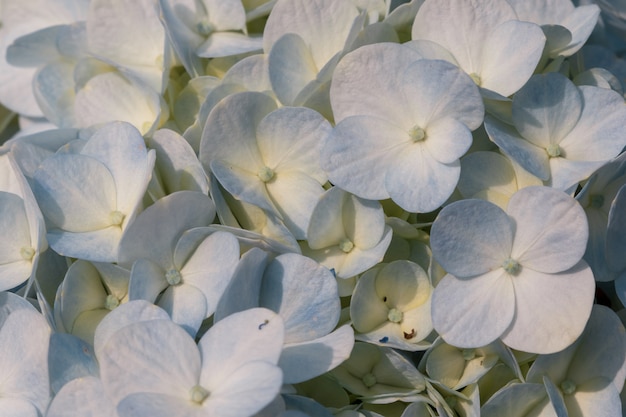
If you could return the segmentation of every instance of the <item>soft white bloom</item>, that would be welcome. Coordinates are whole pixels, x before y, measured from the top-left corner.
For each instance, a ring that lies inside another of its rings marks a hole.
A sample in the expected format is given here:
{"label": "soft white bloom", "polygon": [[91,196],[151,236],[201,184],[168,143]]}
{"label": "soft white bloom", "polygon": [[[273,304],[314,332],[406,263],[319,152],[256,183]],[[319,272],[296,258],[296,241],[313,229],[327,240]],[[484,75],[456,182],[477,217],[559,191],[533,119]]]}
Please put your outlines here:
{"label": "soft white bloom", "polygon": [[544,54],[552,58],[559,56],[570,56],[577,52],[585,43],[596,25],[601,8],[594,4],[582,5],[575,7],[571,0],[507,0],[514,8],[519,20],[535,23],[541,26],[547,39]]}
{"label": "soft white bloom", "polygon": [[505,415],[513,417],[549,416],[611,417],[620,415],[621,407],[619,394],[626,378],[626,339],[624,327],[615,313],[603,306],[595,305],[583,333],[573,344],[563,351],[547,355],[539,355],[528,372],[526,384],[513,384],[499,391],[482,407],[481,412],[484,417],[492,417]]}
{"label": "soft white bloom", "polygon": [[165,88],[170,67],[169,46],[166,42],[165,31],[159,17],[160,10],[153,0],[134,0],[130,2],[123,0],[90,0],[89,9],[86,21],[87,42],[90,53],[94,56],[118,68],[123,72],[130,72],[134,78],[138,78],[156,92],[161,93]]}
{"label": "soft white bloom", "polygon": [[525,170],[517,163],[506,156],[496,152],[478,151],[467,155],[461,159],[461,175],[457,187],[463,198],[479,198],[492,202],[505,210],[511,196],[520,189],[533,185],[544,185],[541,180]]}
{"label": "soft white bloom", "polygon": [[332,372],[342,386],[366,402],[384,404],[396,401],[411,402],[418,400],[426,387],[426,382],[424,377],[410,362],[397,352],[392,349],[361,342],[356,342],[349,358]]}
{"label": "soft white bloom", "polygon": [[364,23],[365,15],[359,16],[359,11],[354,3],[350,1],[316,0],[281,0],[276,3],[264,29],[263,40],[264,53],[269,54],[269,76],[275,94],[284,105],[313,107],[329,118],[330,114],[328,107],[328,89],[333,71],[342,55],[350,49]]}
{"label": "soft white bloom", "polygon": [[348,324],[335,329],[339,322],[341,306],[337,291],[337,284],[332,272],[307,257],[297,254],[282,254],[271,260],[269,255],[259,249],[255,248],[247,252],[242,258],[232,278],[219,303],[213,319],[218,322],[233,313],[255,307],[264,307],[276,312],[283,319],[285,327],[284,347],[278,364],[283,371],[284,383],[299,383],[318,376],[334,368],[346,359],[349,355],[354,343],[354,333]]}
{"label": "soft white bloom", "polygon": [[350,306],[350,315],[354,328],[362,335],[357,335],[357,339],[384,346],[388,346],[410,351],[419,350],[424,350],[431,344],[423,340],[433,331],[430,309],[432,288],[428,275],[420,266],[410,261],[399,260],[386,265],[374,267],[362,275],[359,279],[352,295]]}
{"label": "soft white bloom", "polygon": [[464,348],[482,347],[499,338],[511,348],[534,353],[552,353],[566,348],[580,335],[589,316],[593,302],[595,282],[590,267],[581,259],[585,250],[588,234],[586,219],[582,207],[572,198],[560,191],[541,186],[523,188],[510,199],[506,212],[491,203],[481,200],[465,200],[453,203],[443,209],[433,224],[431,234],[431,244],[435,258],[448,273],[435,288],[432,301],[433,326],[447,343]]}
{"label": "soft white bloom", "polygon": [[472,142],[472,131],[482,123],[484,110],[481,97],[476,86],[466,74],[447,62],[421,59],[419,54],[404,46],[390,43],[382,43],[363,47],[343,57],[335,72],[331,89],[331,103],[337,125],[325,141],[322,149],[321,162],[332,183],[360,197],[370,199],[391,199],[404,209],[413,212],[430,212],[440,207],[453,192],[460,174],[459,158],[468,150]]}
{"label": "soft white bloom", "polygon": [[189,74],[195,77],[205,73],[201,58],[213,58],[240,54],[262,50],[262,41],[260,37],[248,36],[246,25],[246,14],[241,0],[160,0],[164,23],[175,50]]}
{"label": "soft white bloom", "polygon": [[602,88],[587,86],[577,87],[565,77],[557,73],[550,73],[543,75],[536,75],[514,96],[512,106],[513,127],[489,116],[485,118],[485,126],[490,138],[510,157],[518,163],[526,170],[554,188],[566,190],[590,176],[594,171],[619,154],[626,144],[626,137],[623,133],[623,127],[626,123],[626,109],[623,98],[616,92]]}
{"label": "soft white bloom", "polygon": [[262,93],[244,92],[227,97],[213,109],[206,123],[200,147],[199,157],[206,169],[211,171],[225,189],[237,198],[278,214],[285,224],[297,239],[304,239],[312,210],[318,198],[324,191],[322,186],[326,181],[326,175],[319,165],[319,146],[332,127],[319,113],[309,109],[292,107],[276,109],[275,101]]}
{"label": "soft white bloom", "polygon": [[[7,62],[6,55],[7,48],[19,37],[42,29],[58,25],[65,25],[84,20],[86,18],[89,0],[26,0],[3,0],[0,6],[0,16],[2,23],[0,30],[0,101],[5,106],[18,113],[33,117],[41,117],[42,113],[36,101],[32,86],[33,78],[36,72],[36,68],[26,68],[13,66]],[[31,58],[41,58],[31,56]]]}
{"label": "soft white bloom", "polygon": [[52,248],[61,255],[102,262],[117,262],[119,243],[125,230],[137,214],[154,166],[154,151],[148,151],[139,131],[127,123],[115,122],[101,127],[89,140],[75,144],[77,152],[60,152],[44,160],[34,176],[34,193],[48,224],[48,240]]}
{"label": "soft white bloom", "polygon": [[2,214],[0,218],[0,290],[8,290],[14,288],[33,277],[38,265],[40,254],[47,249],[44,220],[27,180],[21,172],[11,153],[0,155],[0,210]]}
{"label": "soft white bloom", "polygon": [[98,356],[104,388],[117,405],[117,411],[120,417],[148,415],[155,417],[209,416],[240,417],[251,416],[271,402],[278,393],[282,382],[282,373],[276,365],[283,346],[283,322],[279,316],[267,309],[256,308],[234,314],[217,323],[206,332],[197,345],[184,330],[168,320],[153,320],[136,322],[123,327],[108,337]]}
{"label": "soft white bloom", "polygon": [[78,260],[70,266],[62,283],[58,288],[54,305],[55,321],[59,330],[75,335],[92,344],[95,330],[102,318],[119,305],[128,300],[128,287],[130,272],[114,264],[100,263],[92,263],[82,260]]}
{"label": "soft white bloom", "polygon": [[2,372],[0,376],[0,414],[4,416],[17,417],[37,417],[44,413],[50,399],[50,387],[48,377],[48,352],[50,333],[50,329],[44,317],[27,302],[14,294],[5,292],[0,295],[0,353],[0,368]]}
{"label": "soft white bloom", "polygon": [[129,287],[129,300],[141,299],[156,303],[168,312],[174,322],[180,325],[192,335],[196,333],[202,321],[214,312],[218,301],[229,281],[239,258],[239,246],[236,238],[231,234],[223,232],[207,233],[194,233],[197,229],[209,225],[215,215],[214,204],[205,194],[189,191],[180,191],[161,199],[141,213],[129,228],[120,245],[120,264],[132,266]]}
{"label": "soft white bloom", "polygon": [[350,278],[367,270],[382,260],[392,238],[392,229],[385,224],[384,213],[379,202],[360,198],[353,195],[337,187],[332,187],[321,196],[313,210],[307,233],[308,241],[301,243],[303,254],[316,260],[333,271],[340,280]]}
{"label": "soft white bloom", "polygon": [[457,65],[470,76],[485,93],[492,96],[494,92],[500,96],[508,97],[520,89],[533,73],[541,57],[545,42],[545,37],[540,27],[536,24],[519,21],[513,7],[505,0],[426,0],[419,9],[412,27],[412,39],[418,41],[418,49],[426,47],[432,51],[432,47],[428,43],[435,43],[435,50],[442,50],[429,57],[447,60]]}

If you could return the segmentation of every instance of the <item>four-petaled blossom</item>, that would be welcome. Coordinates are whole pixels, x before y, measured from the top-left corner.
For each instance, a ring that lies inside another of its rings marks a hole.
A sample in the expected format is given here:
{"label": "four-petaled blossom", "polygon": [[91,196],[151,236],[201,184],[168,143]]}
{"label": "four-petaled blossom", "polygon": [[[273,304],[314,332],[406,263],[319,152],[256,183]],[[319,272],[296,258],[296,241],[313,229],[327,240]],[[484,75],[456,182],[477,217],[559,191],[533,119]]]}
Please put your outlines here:
{"label": "four-petaled blossom", "polygon": [[448,273],[434,289],[432,304],[433,325],[446,342],[459,347],[472,348],[484,346],[499,338],[510,347],[519,350],[538,353],[552,353],[568,347],[581,333],[589,316],[593,302],[594,280],[590,267],[581,259],[585,251],[588,230],[584,212],[577,201],[560,191],[538,185],[519,190],[510,200],[506,212],[493,204],[482,200],[465,200],[454,203],[443,209],[432,226],[431,243],[435,258]]}

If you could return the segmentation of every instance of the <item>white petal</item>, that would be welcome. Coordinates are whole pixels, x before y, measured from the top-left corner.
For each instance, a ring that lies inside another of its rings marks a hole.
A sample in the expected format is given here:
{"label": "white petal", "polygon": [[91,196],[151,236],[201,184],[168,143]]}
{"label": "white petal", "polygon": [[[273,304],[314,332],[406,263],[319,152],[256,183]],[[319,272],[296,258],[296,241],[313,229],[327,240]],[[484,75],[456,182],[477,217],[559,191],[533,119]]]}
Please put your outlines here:
{"label": "white petal", "polygon": [[551,144],[560,144],[562,139],[566,137],[577,123],[581,115],[583,106],[583,98],[579,90],[569,79],[558,73],[550,73],[543,75],[537,75],[530,79],[523,89],[518,92],[513,100],[512,114],[515,126],[524,138],[535,145],[544,148]]}
{"label": "white petal", "polygon": [[406,127],[417,125],[428,131],[429,125],[439,119],[450,117],[464,124],[471,130],[477,129],[483,121],[484,109],[480,94],[474,82],[462,71],[458,67],[440,60],[424,60],[414,62],[406,68],[402,78],[401,100],[398,100],[394,110],[398,111],[396,107],[408,106],[412,119],[412,124]]}
{"label": "white petal", "polygon": [[165,290],[162,296],[158,301],[158,305],[166,311],[171,317],[173,322],[182,327],[191,337],[195,337],[196,334],[207,314],[207,303],[204,294],[198,289],[191,285],[182,284],[177,286],[171,286]]}
{"label": "white petal", "polygon": [[99,161],[90,157],[79,155],[67,155],[59,154],[45,160],[35,175],[34,192],[45,216],[50,220],[55,227],[71,232],[84,232],[102,229],[111,225],[110,213],[117,209],[116,196],[116,185],[110,171]]}
{"label": "white petal", "polygon": [[249,170],[256,174],[261,167],[262,160],[256,140],[256,130],[260,120],[276,108],[276,102],[267,95],[256,92],[244,92],[229,96],[213,108],[207,120],[200,146],[199,158],[207,172],[211,162],[215,160],[223,160],[225,163]]}
{"label": "white petal", "polygon": [[50,329],[46,321],[39,313],[29,309],[21,309],[11,312],[0,330],[0,348],[3,353],[0,357],[0,366],[3,371],[2,380],[3,392],[10,393],[12,397],[26,400],[33,404],[42,414],[49,402],[50,390],[48,376],[48,357]]}
{"label": "white petal", "polygon": [[60,255],[72,257],[95,262],[117,262],[119,243],[122,236],[122,232],[118,226],[111,226],[103,229],[93,231],[73,233],[57,229],[50,230],[47,236],[50,246]]}
{"label": "white petal", "polygon": [[[90,52],[136,72],[139,76],[149,74],[145,80],[155,92],[161,92],[163,80],[163,64],[157,62],[159,58],[163,59],[165,47],[165,32],[158,16],[158,9],[152,0],[143,0],[127,3],[122,0],[95,0],[90,3],[89,14],[87,18],[87,34]],[[154,69],[148,72],[147,68]]]}
{"label": "white petal", "polygon": [[192,402],[190,394],[177,396],[166,393],[159,393],[139,392],[130,395],[122,399],[117,406],[117,410],[120,417],[132,417],[137,416],[137,414],[154,417],[201,417],[203,413],[196,403]]}
{"label": "white petal", "polygon": [[403,90],[406,85],[404,78],[407,67],[414,61],[421,59],[421,55],[414,50],[395,43],[381,43],[361,47],[342,58],[333,74],[330,95],[334,118],[337,123],[350,116],[363,115],[385,119],[395,124],[404,125],[408,128],[415,123],[408,108],[399,104],[399,100],[404,100]]}
{"label": "white petal", "polygon": [[262,50],[262,38],[257,36],[253,37],[241,33],[231,32],[214,32],[209,36],[207,40],[196,49],[196,54],[201,57],[208,58],[225,57],[240,54],[253,52]]}
{"label": "white petal", "polygon": [[431,244],[433,255],[446,271],[458,277],[469,277],[485,273],[491,270],[499,268],[503,261],[509,257],[513,240],[513,225],[505,212],[494,204],[481,200],[465,200],[450,204],[441,211],[433,224],[431,231]]}
{"label": "white petal", "polygon": [[[208,226],[215,216],[215,208],[213,202],[205,195],[199,192],[189,191],[179,191],[162,198],[143,212],[130,224],[120,245],[120,263],[128,268],[136,259],[143,258],[148,259],[159,264],[163,268],[170,268],[174,266],[173,255],[176,244],[181,236],[187,230],[195,227]],[[153,227],[158,223],[160,227]],[[144,244],[151,241],[150,245]]]}
{"label": "white petal", "polygon": [[203,408],[203,415],[217,415],[227,417],[238,417],[246,415],[253,415],[267,405],[278,395],[282,382],[282,373],[279,368],[270,363],[263,361],[252,361],[231,372],[211,391],[211,395],[206,401]]}
{"label": "white petal", "polygon": [[410,143],[410,138],[408,130],[411,126],[405,128],[391,124],[385,120],[369,116],[353,116],[339,122],[324,143],[321,152],[321,166],[327,171],[329,179],[332,183],[360,197],[375,200],[390,198],[385,185],[385,177],[390,166],[396,163],[398,153],[403,151]]}
{"label": "white petal", "polygon": [[503,342],[513,349],[536,353],[552,353],[562,350],[574,342],[582,332],[589,317],[593,303],[595,283],[591,269],[582,261],[572,268],[557,274],[548,274],[535,271],[523,267],[519,274],[512,278],[515,294],[515,315],[510,326],[502,336]]}
{"label": "white petal", "polygon": [[534,410],[535,415],[539,415],[538,411],[540,410],[542,406],[548,405],[547,393],[543,384],[533,384],[525,383],[523,384],[513,384],[498,391],[487,401],[481,409],[481,415],[485,417],[496,417],[504,415],[512,417],[524,417]]}
{"label": "white petal", "polygon": [[276,179],[266,184],[267,192],[272,200],[287,227],[296,239],[302,240],[306,238],[306,232],[315,206],[325,190],[319,182],[305,173],[298,171],[276,172]]}
{"label": "white petal", "polygon": [[239,368],[244,369],[255,361],[261,361],[271,364],[277,364],[282,349],[284,338],[284,330],[282,318],[266,308],[253,308],[229,316],[216,323],[207,331],[198,344],[202,357],[202,371],[199,383],[208,390],[212,391],[223,385],[230,375]]}
{"label": "white petal", "polygon": [[456,119],[445,117],[446,118],[436,120],[428,126],[426,133],[426,138],[424,145],[432,157],[439,162],[443,164],[451,164],[456,162],[459,158],[465,154],[472,144],[472,136],[471,132],[466,126]]}
{"label": "white petal", "polygon": [[86,342],[73,335],[64,333],[53,333],[50,338],[48,358],[48,362],[51,386],[52,392],[58,394],[62,387],[71,381],[77,378],[86,378],[97,377],[99,373],[97,360],[95,359],[93,348]]}
{"label": "white petal", "polygon": [[514,319],[515,303],[515,293],[510,277],[501,268],[472,278],[459,279],[449,274],[443,278],[435,289],[432,296],[432,316],[434,328],[447,343],[464,348],[472,348],[484,346],[499,338],[506,330]]}
{"label": "white petal", "polygon": [[[523,265],[535,270],[548,273],[560,272],[569,269],[578,263],[585,252],[588,235],[588,227],[584,211],[578,202],[563,192],[548,187],[535,186],[524,188],[513,195],[507,208],[507,213],[515,221],[516,227],[511,257]],[[543,207],[550,207],[549,212],[543,212]]]}
{"label": "white petal", "polygon": [[140,392],[163,394],[184,397],[188,395],[191,388],[197,384],[200,372],[200,355],[192,338],[180,327],[169,320],[151,320],[127,325],[110,336],[98,354],[101,378],[106,391],[115,404],[128,395]]}
{"label": "white petal", "polygon": [[278,364],[283,371],[283,379],[284,383],[297,383],[306,381],[323,374],[333,369],[349,357],[354,344],[354,333],[352,329],[349,325],[345,325],[330,333],[322,337],[297,344],[291,344],[286,346],[283,350]]}
{"label": "white petal", "polygon": [[436,210],[451,196],[458,181],[460,173],[460,162],[457,160],[449,164],[442,164],[432,157],[425,144],[417,143],[407,147],[397,154],[394,161],[388,168],[385,178],[385,187],[393,201],[407,211],[424,213]]}
{"label": "white petal", "polygon": [[106,72],[95,76],[88,81],[81,90],[77,92],[74,105],[76,121],[79,127],[85,128],[94,125],[114,121],[124,121],[134,125],[143,135],[153,130],[161,111],[160,97],[151,89],[116,72]]}
{"label": "white petal", "polygon": [[55,396],[46,413],[46,417],[115,417],[117,414],[114,403],[106,396],[101,380],[96,377],[90,375],[89,377],[77,378],[71,381]]}
{"label": "white petal", "polygon": [[133,263],[130,277],[128,294],[130,300],[144,300],[154,302],[162,291],[167,288],[168,284],[165,277],[166,271],[159,265],[154,262],[147,259],[139,259]]}
{"label": "white petal", "polygon": [[270,82],[277,97],[284,105],[294,105],[296,99],[301,91],[311,82],[315,80],[320,69],[316,66],[310,51],[304,40],[296,34],[290,33],[283,36],[273,45],[268,57]]}
{"label": "white petal", "polygon": [[297,343],[321,337],[333,330],[338,322],[341,308],[338,296],[336,279],[330,271],[307,257],[297,254],[282,254],[277,257],[269,264],[264,273],[260,296],[260,305],[278,313],[284,322],[285,330],[285,343]]}
{"label": "white petal", "polygon": [[252,248],[243,255],[237,266],[229,283],[219,301],[214,316],[214,322],[218,322],[231,314],[259,306],[259,299],[263,274],[269,261],[269,254],[258,248]]}
{"label": "white petal", "polygon": [[151,303],[140,300],[125,303],[113,310],[111,314],[104,318],[97,328],[94,339],[94,348],[99,359],[102,356],[101,351],[108,341],[111,336],[124,327],[135,322],[153,320],[169,320],[168,314],[162,309]]}
{"label": "white petal", "polygon": [[[503,96],[508,97],[522,88],[532,75],[542,55],[545,43],[545,37],[540,27],[533,23],[510,20],[495,27],[484,42],[482,50],[482,67],[480,73],[481,87],[498,93]],[[511,56],[512,50],[517,52]]]}
{"label": "white petal", "polygon": [[222,232],[215,232],[204,239],[185,263],[181,270],[184,283],[192,285],[203,293],[206,305],[206,316],[213,314],[219,300],[231,279],[239,260],[239,243],[233,234]]}
{"label": "white petal", "polygon": [[[412,39],[426,39],[438,43],[453,54],[459,65],[468,73],[476,72],[480,69],[482,49],[489,35],[499,23],[517,18],[512,7],[504,1],[492,0],[465,2],[448,1],[427,2],[420,7],[412,27]],[[445,21],[445,25],[440,24]]]}
{"label": "white petal", "polygon": [[347,193],[338,187],[332,187],[323,194],[318,201],[311,214],[310,221],[307,233],[308,245],[313,249],[320,249],[336,245],[340,242],[341,239],[346,237],[343,222],[343,209],[346,199],[349,198]]}
{"label": "white petal", "polygon": [[514,127],[506,124],[490,116],[486,116],[485,121],[485,128],[491,140],[508,156],[528,172],[543,180],[548,180],[550,176],[549,158],[545,149],[534,145],[521,136]]}

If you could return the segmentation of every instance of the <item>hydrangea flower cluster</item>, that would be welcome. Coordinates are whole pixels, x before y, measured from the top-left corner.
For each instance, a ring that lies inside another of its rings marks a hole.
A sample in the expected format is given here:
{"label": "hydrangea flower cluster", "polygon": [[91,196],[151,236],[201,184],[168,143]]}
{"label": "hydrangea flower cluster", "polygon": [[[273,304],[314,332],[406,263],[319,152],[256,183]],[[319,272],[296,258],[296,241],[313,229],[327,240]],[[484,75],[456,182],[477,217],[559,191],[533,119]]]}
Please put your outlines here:
{"label": "hydrangea flower cluster", "polygon": [[41,0],[0,0],[0,416],[16,417],[616,417],[626,414],[626,141],[626,5],[617,0]]}

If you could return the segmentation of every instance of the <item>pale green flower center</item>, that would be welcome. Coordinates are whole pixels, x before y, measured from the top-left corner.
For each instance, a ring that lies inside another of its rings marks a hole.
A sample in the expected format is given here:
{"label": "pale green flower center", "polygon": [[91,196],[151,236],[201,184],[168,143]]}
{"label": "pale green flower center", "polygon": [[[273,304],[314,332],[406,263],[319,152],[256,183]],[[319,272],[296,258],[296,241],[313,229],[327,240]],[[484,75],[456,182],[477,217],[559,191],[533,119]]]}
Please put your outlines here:
{"label": "pale green flower center", "polygon": [[109,216],[111,225],[116,226],[121,226],[124,220],[125,216],[124,214],[119,211],[115,210],[117,211],[112,211]]}
{"label": "pale green flower center", "polygon": [[354,245],[352,241],[346,238],[342,238],[338,245],[341,250],[346,253],[347,253],[351,252],[354,247]]}
{"label": "pale green flower center", "polygon": [[550,144],[546,149],[548,156],[552,158],[561,156],[562,152],[561,147],[557,144]]}
{"label": "pale green flower center", "polygon": [[118,298],[115,296],[111,294],[109,294],[106,298],[104,307],[109,310],[112,310],[119,306],[120,303]]}
{"label": "pale green flower center", "polygon": [[368,373],[363,377],[362,381],[367,388],[369,388],[373,386],[377,383],[377,380],[374,374],[370,373]]}
{"label": "pale green flower center", "polygon": [[508,274],[513,275],[517,275],[521,269],[521,265],[515,260],[509,257],[503,262],[501,266]]}
{"label": "pale green flower center", "polygon": [[475,73],[468,74],[472,80],[476,85],[480,86],[482,81],[480,76],[476,73]]}
{"label": "pale green flower center", "polygon": [[562,392],[567,395],[571,395],[572,394],[576,391],[577,387],[575,383],[569,379],[565,379],[560,385]]}
{"label": "pale green flower center", "polygon": [[215,28],[206,18],[197,23],[196,28],[199,34],[206,36],[210,35],[215,29]]}
{"label": "pale green flower center", "polygon": [[426,136],[426,132],[420,127],[416,125],[417,126],[415,126],[409,130],[409,135],[412,141],[415,142],[419,142],[425,140]]}
{"label": "pale green flower center", "polygon": [[178,270],[174,269],[171,269],[166,272],[165,277],[168,284],[174,286],[179,285],[182,281],[182,276]]}
{"label": "pale green flower center", "polygon": [[602,195],[592,195],[590,198],[590,203],[591,207],[597,209],[601,208],[604,204],[604,196]]}
{"label": "pale green flower center", "polygon": [[388,313],[388,320],[391,322],[395,323],[399,323],[402,321],[403,317],[403,313],[397,309],[396,308],[392,308]]}
{"label": "pale green flower center", "polygon": [[20,249],[20,255],[24,261],[31,261],[35,254],[35,249],[31,247],[27,247],[25,246]]}
{"label": "pale green flower center", "polygon": [[264,166],[259,170],[257,174],[259,178],[262,182],[267,182],[271,181],[274,177],[275,175],[274,171],[270,168],[266,166]]}
{"label": "pale green flower center", "polygon": [[463,349],[462,351],[462,355],[464,359],[464,360],[469,361],[475,358],[476,354],[475,349]]}
{"label": "pale green flower center", "polygon": [[192,401],[198,404],[202,404],[206,398],[208,398],[210,394],[206,389],[199,385],[195,385],[190,391],[190,396]]}

